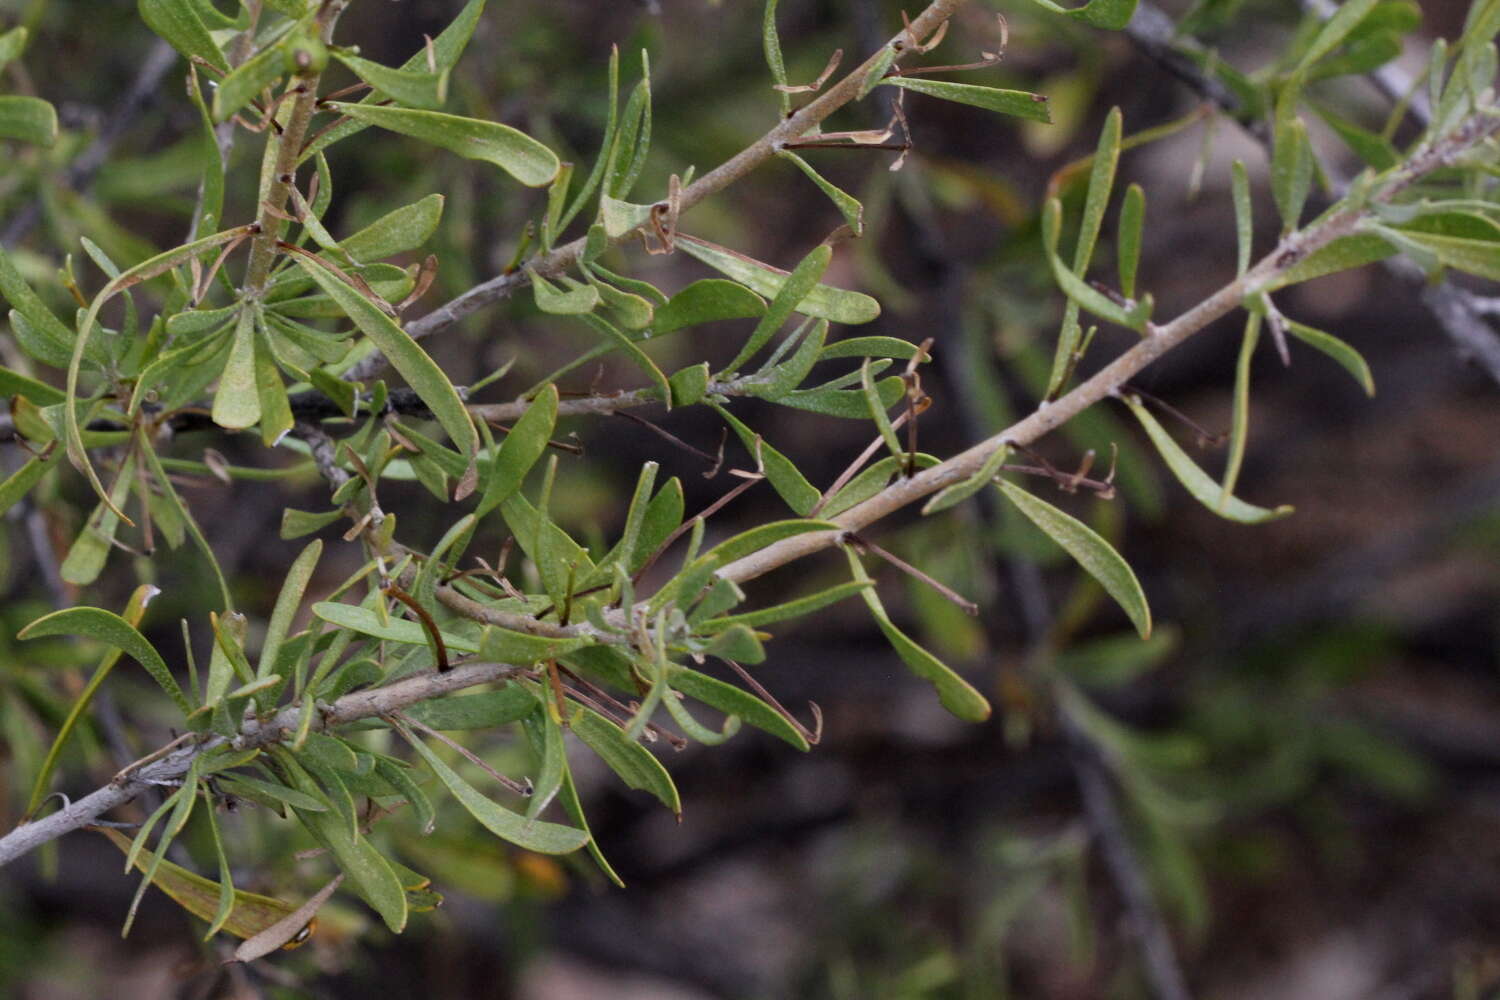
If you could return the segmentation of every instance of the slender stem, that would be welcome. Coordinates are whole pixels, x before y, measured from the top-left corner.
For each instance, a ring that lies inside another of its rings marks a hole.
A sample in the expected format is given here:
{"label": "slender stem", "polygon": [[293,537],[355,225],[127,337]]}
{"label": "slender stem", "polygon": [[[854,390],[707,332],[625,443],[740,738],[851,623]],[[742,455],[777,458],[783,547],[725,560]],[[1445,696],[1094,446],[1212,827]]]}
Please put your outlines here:
{"label": "slender stem", "polygon": [[[262,199],[258,207],[258,231],[252,242],[246,274],[244,290],[248,296],[258,298],[264,291],[276,253],[276,246],[287,224],[278,215],[284,211],[294,181],[299,156],[317,101],[320,73],[294,76],[290,87],[295,96],[286,121],[278,135],[275,122],[267,129],[268,143],[275,143],[275,157],[269,183],[262,183]],[[334,27],[348,0],[330,0],[325,2],[317,18],[317,29],[325,42],[330,41]]]}

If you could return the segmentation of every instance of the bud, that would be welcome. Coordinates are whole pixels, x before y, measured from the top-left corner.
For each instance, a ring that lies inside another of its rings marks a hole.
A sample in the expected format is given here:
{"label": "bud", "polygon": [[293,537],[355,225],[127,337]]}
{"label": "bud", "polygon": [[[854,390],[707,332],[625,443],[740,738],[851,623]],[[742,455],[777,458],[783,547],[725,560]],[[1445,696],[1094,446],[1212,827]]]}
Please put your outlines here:
{"label": "bud", "polygon": [[286,50],[286,70],[294,76],[310,76],[320,74],[327,65],[329,57],[326,45],[315,35],[302,35],[292,40]]}

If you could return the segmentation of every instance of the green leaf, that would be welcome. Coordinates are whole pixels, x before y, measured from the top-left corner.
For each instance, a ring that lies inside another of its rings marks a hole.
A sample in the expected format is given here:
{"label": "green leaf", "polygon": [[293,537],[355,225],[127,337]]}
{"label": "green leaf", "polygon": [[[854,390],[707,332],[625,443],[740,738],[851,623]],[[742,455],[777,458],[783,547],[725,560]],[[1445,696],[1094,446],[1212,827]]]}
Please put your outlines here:
{"label": "green leaf", "polygon": [[221,374],[212,409],[212,418],[217,425],[230,429],[248,428],[260,420],[262,411],[257,379],[254,306],[241,308],[228,360]]}
{"label": "green leaf", "polygon": [[1118,270],[1122,294],[1129,298],[1134,298],[1142,241],[1142,235],[1145,212],[1145,199],[1143,190],[1139,184],[1132,183],[1127,190],[1121,206],[1118,225]]}
{"label": "green leaf", "polygon": [[1060,202],[1055,198],[1049,200],[1042,214],[1042,231],[1044,246],[1056,281],[1065,295],[1084,309],[1111,322],[1139,331],[1145,330],[1153,304],[1150,294],[1146,295],[1131,308],[1118,304],[1094,288],[1064,265],[1057,253],[1061,212]]}
{"label": "green leaf", "polygon": [[[818,360],[826,339],[829,323],[825,320],[807,320],[798,331],[803,337],[792,356],[785,361],[759,373],[757,380],[746,387],[752,396],[776,402],[804,381]],[[795,332],[782,346],[789,344],[798,336]]]}
{"label": "green leaf", "polygon": [[257,305],[246,311],[253,314],[256,321],[255,338],[255,380],[260,412],[259,421],[263,445],[275,447],[295,424],[290,404],[270,343],[270,335]]}
{"label": "green leaf", "polygon": [[692,283],[677,293],[665,304],[656,309],[651,327],[653,336],[661,336],[683,328],[704,323],[735,319],[761,317],[766,311],[766,301],[743,284],[723,279],[702,279]]}
{"label": "green leaf", "polygon": [[195,3],[190,0],[139,0],[138,8],[141,16],[151,30],[164,39],[180,53],[190,59],[195,56],[204,60],[219,70],[227,73],[230,67],[223,53],[213,38],[203,20]]}
{"label": "green leaf", "polygon": [[474,514],[482,518],[520,488],[527,474],[545,452],[555,426],[559,394],[555,385],[548,385],[539,392],[502,442],[487,472],[483,494]]}
{"label": "green leaf", "polygon": [[1002,445],[993,451],[977,472],[966,480],[947,487],[937,494],[923,506],[922,512],[924,516],[950,508],[976,494],[993,481],[1008,454],[1008,446]]}
{"label": "green leaf", "polygon": [[885,407],[882,403],[871,372],[871,361],[866,357],[860,369],[861,387],[865,397],[869,414],[892,457],[901,458],[907,453],[898,438]]}
{"label": "green leaf", "polygon": [[417,752],[464,807],[478,822],[502,839],[525,849],[544,854],[566,854],[577,850],[589,842],[589,836],[582,831],[558,824],[528,819],[501,806],[487,798],[453,770],[414,735],[403,733]]}
{"label": "green leaf", "polygon": [[277,809],[284,805],[308,812],[325,812],[330,808],[328,803],[319,797],[277,783],[265,781],[248,775],[236,773],[217,779],[223,783],[225,791]]}
{"label": "green leaf", "polygon": [[895,86],[942,99],[1024,119],[1045,123],[1052,122],[1045,96],[1028,92],[935,80],[924,77],[912,77],[897,75],[884,78],[880,84]]}
{"label": "green leaf", "polygon": [[710,379],[709,366],[706,361],[683,369],[670,376],[668,380],[671,394],[671,402],[674,407],[691,405],[701,401],[706,392]]}
{"label": "green leaf", "polygon": [[1266,287],[1268,291],[1296,284],[1329,274],[1366,265],[1392,256],[1398,250],[1376,233],[1357,233],[1335,240],[1287,268]]}
{"label": "green leaf", "polygon": [[1343,341],[1324,332],[1295,321],[1284,319],[1284,324],[1288,333],[1309,346],[1323,353],[1345,368],[1372,398],[1375,394],[1375,386],[1369,366],[1357,350]]}
{"label": "green leaf", "polygon": [[22,640],[52,636],[78,635],[97,640],[119,648],[142,665],[185,715],[191,712],[191,706],[161,656],[135,627],[119,615],[99,608],[73,607],[51,613],[30,623],[18,635]]}
{"label": "green leaf", "polygon": [[871,583],[854,581],[836,585],[820,592],[801,598],[754,611],[731,616],[712,618],[702,623],[702,629],[707,632],[738,625],[752,628],[787,619],[801,617],[861,592],[869,587]]}
{"label": "green leaf", "polygon": [[[683,251],[767,298],[775,298],[789,279],[788,273],[723,247],[679,233],[677,247]],[[819,284],[795,308],[803,314],[849,325],[869,323],[880,315],[880,308],[877,300],[863,294]]]}
{"label": "green leaf", "polygon": [[1313,171],[1313,156],[1305,125],[1299,117],[1291,116],[1278,120],[1274,138],[1271,177],[1272,192],[1283,224],[1283,232],[1290,232],[1297,227],[1310,190]]}
{"label": "green leaf", "polygon": [[286,46],[296,33],[289,32],[234,69],[220,81],[215,89],[212,104],[212,116],[215,122],[224,122],[287,73]]}
{"label": "green leaf", "polygon": [[28,461],[0,483],[0,516],[18,502],[32,489],[45,473],[57,465],[66,452],[62,447],[55,445],[41,454],[32,456]]}
{"label": "green leaf", "polygon": [[1056,13],[1063,14],[1093,27],[1109,30],[1121,30],[1129,23],[1134,14],[1138,0],[1091,0],[1081,8],[1066,8],[1050,0],[1032,0],[1039,5]]}
{"label": "green leaf", "polygon": [[746,449],[763,465],[765,474],[772,486],[793,511],[800,516],[806,516],[817,503],[821,495],[791,461],[767,443],[718,403],[710,402],[710,406],[730,425]]}
{"label": "green leaf", "polygon": [[461,399],[443,371],[399,325],[364,296],[320,265],[299,256],[296,261],[373,342],[429,408],[462,454],[472,457],[478,450],[478,436]]}
{"label": "green leaf", "polygon": [[568,772],[566,750],[559,721],[544,706],[538,706],[522,723],[532,747],[533,753],[538,760],[538,771],[532,782],[532,793],[527,802],[525,814],[528,820],[534,820],[556,797],[561,789],[564,775]]}
{"label": "green leaf", "polygon": [[822,192],[835,204],[855,237],[863,234],[863,207],[858,200],[826,179],[801,157],[789,150],[781,149],[777,155],[792,162],[819,187]]}
{"label": "green leaf", "polygon": [[[894,625],[873,587],[869,585],[862,595],[878,626],[900,658],[914,674],[926,680],[934,686],[944,707],[958,718],[972,722],[984,722],[992,713],[989,702],[970,684],[929,652],[917,644]],[[854,580],[865,585],[872,583],[857,553],[850,546],[844,546]]]}
{"label": "green leaf", "polygon": [[1236,220],[1237,250],[1237,276],[1244,276],[1251,260],[1253,240],[1253,220],[1250,185],[1247,171],[1243,161],[1236,159],[1232,167],[1232,196]]}
{"label": "green leaf", "polygon": [[540,187],[549,185],[560,169],[560,161],[552,151],[536,140],[509,126],[431,111],[341,102],[326,102],[327,106],[365,124],[384,128],[448,150],[463,157],[488,162],[500,168],[525,186]]}
{"label": "green leaf", "polygon": [[14,139],[42,146],[52,146],[58,135],[58,123],[55,109],[49,102],[35,97],[6,95],[0,97],[0,137]]}
{"label": "green leaf", "polygon": [[[373,609],[332,602],[314,604],[312,610],[318,618],[331,624],[383,640],[413,645],[426,645],[429,641],[428,633],[420,622],[380,615]],[[474,653],[479,651],[479,640],[444,631],[440,634],[449,651]]]}
{"label": "green leaf", "polygon": [[575,638],[549,638],[491,625],[484,628],[479,645],[479,651],[482,658],[490,662],[498,662],[524,666],[571,653],[593,644],[593,640],[586,636]]}
{"label": "green leaf", "polygon": [[1073,557],[1125,611],[1143,639],[1150,636],[1152,626],[1150,613],[1145,596],[1135,575],[1128,565],[1107,541],[1082,522],[1003,479],[999,485],[1001,491],[1026,517]]}
{"label": "green leaf", "polygon": [[17,395],[25,397],[40,406],[49,406],[62,402],[66,397],[62,391],[22,374],[0,366],[0,399],[7,399]]}
{"label": "green leaf", "polygon": [[918,345],[894,337],[876,336],[848,338],[825,345],[819,353],[818,360],[823,361],[847,357],[895,358],[905,360],[916,357],[919,351]]}
{"label": "green leaf", "polygon": [[605,875],[608,880],[618,888],[625,888],[626,884],[610,864],[602,852],[593,836],[585,815],[574,783],[570,773],[565,773],[563,784],[559,797],[568,816],[589,839],[586,848],[591,858]]}
{"label": "green leaf", "polygon": [[1221,510],[1230,501],[1240,473],[1248,437],[1251,367],[1262,318],[1258,311],[1248,311],[1237,362],[1228,456],[1218,505]]}
{"label": "green leaf", "polygon": [[285,540],[292,540],[320,530],[341,519],[344,515],[343,511],[335,510],[324,512],[308,512],[285,507],[280,526],[279,537]]}
{"label": "green leaf", "polygon": [[[828,388],[815,388],[804,390],[795,390],[777,400],[778,404],[845,419],[868,419],[870,410],[867,400],[862,390],[844,390]],[[906,391],[905,383],[900,376],[888,376],[875,384],[882,406],[891,407]]]}
{"label": "green leaf", "polygon": [[738,687],[686,667],[669,665],[667,669],[667,683],[673,689],[704,703],[731,717],[735,717],[780,739],[797,749],[805,752],[810,749],[808,742],[797,728],[771,706]]}
{"label": "green leaf", "polygon": [[831,261],[832,249],[826,244],[820,244],[801,261],[776,293],[767,310],[733,360],[723,368],[721,375],[736,372],[767,343],[818,285],[819,280]]}
{"label": "green leaf", "polygon": [[[786,87],[788,80],[775,19],[779,0],[766,0],[763,18],[762,35],[764,53],[774,86]],[[791,114],[790,94],[783,90],[777,90],[782,120]]]}
{"label": "green leaf", "polygon": [[21,55],[26,46],[29,34],[27,28],[22,26],[11,29],[0,36],[0,69],[2,69]]}
{"label": "green leaf", "polygon": [[530,272],[535,304],[541,312],[557,315],[583,315],[591,312],[600,305],[601,299],[599,292],[594,286],[581,283],[565,277],[561,279],[567,288],[560,288],[533,270]]}
{"label": "green leaf", "polygon": [[131,491],[134,476],[127,467],[120,471],[111,490],[108,502],[102,502],[96,506],[80,531],[59,569],[62,580],[77,586],[85,586],[93,583],[101,572],[113,547],[120,520],[117,511],[123,508]]}
{"label": "green leaf", "polygon": [[396,69],[341,51],[334,51],[333,56],[378,93],[409,107],[429,110],[439,108],[446,101],[449,81],[449,69],[441,69],[436,73],[406,69]]}
{"label": "green leaf", "polygon": [[1294,507],[1283,505],[1273,510],[1254,506],[1233,497],[1226,504],[1220,505],[1221,487],[1189,458],[1136,397],[1124,396],[1123,400],[1140,422],[1175,476],[1199,502],[1227,519],[1248,524],[1261,523],[1289,515],[1294,512]]}
{"label": "green leaf", "polygon": [[257,678],[268,677],[276,665],[277,658],[289,632],[324,546],[320,540],[315,540],[303,549],[288,571],[279,594],[263,640],[256,671]]}
{"label": "green leaf", "polygon": [[[463,9],[433,41],[431,49],[436,67],[439,71],[450,70],[455,66],[471,38],[487,4],[487,0],[470,0]],[[306,146],[299,157],[299,163],[317,154],[331,145],[368,127],[363,121],[347,120],[321,134]],[[424,44],[399,69],[410,72],[424,72],[429,70],[428,49]],[[369,104],[374,102],[375,94],[365,96],[362,103]]]}
{"label": "green leaf", "polygon": [[[51,310],[31,288],[15,267],[8,253],[0,247],[0,292],[10,303],[14,309],[38,335],[55,344],[62,352],[62,365],[66,365],[66,359],[75,339],[74,331],[62,323]],[[55,366],[61,366],[55,361],[49,361]],[[13,327],[17,325],[12,317]]]}
{"label": "green leaf", "polygon": [[630,787],[650,793],[676,814],[682,814],[680,797],[670,776],[657,758],[638,743],[628,738],[621,728],[588,708],[580,708],[569,723],[572,732]]}
{"label": "green leaf", "polygon": [[1388,233],[1395,232],[1433,254],[1442,265],[1491,280],[1500,279],[1500,241],[1447,235],[1442,233],[1421,231],[1408,227],[1398,230],[1383,230]]}
{"label": "green leaf", "polygon": [[440,194],[433,194],[389,213],[340,242],[344,251],[356,260],[363,263],[382,259],[419,247],[429,239],[440,221],[446,199]]}
{"label": "green leaf", "polygon": [[406,714],[432,729],[441,730],[468,730],[489,729],[519,721],[534,710],[538,704],[536,696],[530,691],[518,684],[509,684],[500,690],[431,700],[413,705],[404,710]]}

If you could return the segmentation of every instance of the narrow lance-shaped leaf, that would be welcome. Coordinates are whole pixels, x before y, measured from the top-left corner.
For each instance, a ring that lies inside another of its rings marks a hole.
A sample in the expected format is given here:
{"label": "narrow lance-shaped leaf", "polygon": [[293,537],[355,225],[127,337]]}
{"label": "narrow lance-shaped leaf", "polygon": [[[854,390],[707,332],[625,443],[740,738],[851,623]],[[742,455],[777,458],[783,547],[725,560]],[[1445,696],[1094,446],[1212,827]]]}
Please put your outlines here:
{"label": "narrow lance-shaped leaf", "polygon": [[18,637],[24,639],[69,635],[78,635],[98,640],[119,648],[142,665],[185,715],[192,711],[190,704],[161,656],[136,628],[119,615],[103,609],[87,607],[74,607],[57,611],[36,620],[21,630]]}
{"label": "narrow lance-shaped leaf", "polygon": [[1142,588],[1130,567],[1106,540],[1082,522],[1008,482],[1002,480],[999,485],[1001,491],[1026,517],[1073,557],[1105,590],[1124,610],[1143,639],[1149,637],[1152,626],[1150,612]]}
{"label": "narrow lance-shaped leaf", "polygon": [[364,228],[340,241],[341,246],[349,256],[360,262],[369,262],[382,259],[414,249],[425,243],[435,230],[441,218],[445,203],[444,195],[434,193],[403,207],[386,214]]}
{"label": "narrow lance-shaped leaf", "polygon": [[787,457],[772,447],[718,403],[710,402],[710,406],[729,424],[751,455],[763,464],[765,474],[778,494],[799,516],[806,516],[816,504],[821,495]]}
{"label": "narrow lance-shaped leaf", "polygon": [[393,68],[345,52],[335,51],[333,56],[377,92],[393,99],[400,104],[419,109],[432,110],[441,107],[448,96],[449,70],[445,68],[435,73]]}
{"label": "narrow lance-shaped leaf", "polygon": [[212,408],[212,417],[215,423],[228,429],[243,429],[254,425],[261,417],[261,399],[257,384],[254,306],[248,306],[241,309],[228,359],[222,372]]}
{"label": "narrow lance-shaped leaf", "polygon": [[320,265],[299,256],[297,260],[304,270],[340,307],[370,339],[426,404],[463,455],[473,456],[478,450],[478,435],[457,392],[443,371],[399,325],[364,296]]}
{"label": "narrow lance-shaped leaf", "polygon": [[524,185],[535,187],[547,186],[561,169],[558,157],[543,144],[510,126],[431,111],[341,102],[327,102],[328,106],[361,122],[390,130],[448,150],[463,157],[488,162],[500,168]]}
{"label": "narrow lance-shaped leaf", "polygon": [[791,113],[790,94],[783,89],[788,83],[788,79],[779,39],[776,21],[776,13],[779,0],[766,0],[763,18],[762,34],[765,57],[778,95],[781,116],[784,120]]}
{"label": "narrow lance-shaped leaf", "polygon": [[1283,232],[1290,232],[1297,227],[1310,190],[1313,171],[1313,156],[1305,125],[1299,117],[1293,116],[1277,121],[1271,168],[1272,191],[1283,225]]}
{"label": "narrow lance-shaped leaf", "polygon": [[1248,312],[1236,369],[1229,449],[1218,508],[1221,512],[1231,500],[1243,462],[1248,435],[1250,396],[1250,378],[1254,352],[1257,345],[1262,316],[1254,310]]}
{"label": "narrow lance-shaped leaf", "polygon": [[1297,339],[1328,356],[1347,370],[1356,380],[1370,397],[1375,395],[1375,384],[1369,366],[1357,350],[1338,338],[1299,322],[1283,318],[1286,331]]}
{"label": "narrow lance-shaped leaf", "polygon": [[270,341],[270,334],[257,305],[253,311],[255,322],[255,348],[254,353],[255,385],[260,411],[259,421],[263,445],[275,447],[294,426],[295,420],[291,411],[290,403]]}
{"label": "narrow lance-shaped leaf", "polygon": [[739,718],[744,722],[777,737],[803,752],[810,749],[809,743],[799,730],[771,706],[738,687],[689,668],[669,664],[666,679],[671,688],[696,699],[730,716]]}
{"label": "narrow lance-shaped leaf", "polygon": [[1044,247],[1049,259],[1055,280],[1068,299],[1077,301],[1081,307],[1107,320],[1132,329],[1143,330],[1149,318],[1153,303],[1151,295],[1145,295],[1129,309],[1106,296],[1087,283],[1064,265],[1056,251],[1061,217],[1061,203],[1055,198],[1049,201],[1042,214],[1042,226]]}
{"label": "narrow lance-shaped leaf", "polygon": [[[679,233],[677,243],[678,248],[748,287],[765,298],[775,298],[789,278],[788,273],[723,247]],[[879,316],[880,308],[877,301],[866,295],[825,285],[817,285],[798,304],[797,311],[809,316],[827,319],[831,322],[855,325],[870,322]]]}
{"label": "narrow lance-shaped leaf", "polygon": [[857,199],[825,178],[804,159],[792,151],[783,149],[777,155],[794,163],[834,204],[855,236],[860,236],[863,232],[863,207]]}
{"label": "narrow lance-shaped leaf", "polygon": [[79,532],[58,570],[63,580],[76,586],[90,585],[98,578],[113,548],[120,519],[116,512],[124,507],[135,482],[134,470],[127,464],[119,470],[107,501],[97,505]]}
{"label": "narrow lance-shaped leaf", "polygon": [[1127,189],[1120,211],[1118,227],[1118,270],[1122,294],[1129,298],[1135,298],[1137,276],[1141,250],[1145,210],[1144,192],[1139,184],[1132,183]]}
{"label": "narrow lance-shaped leaf", "polygon": [[1236,159],[1232,167],[1232,194],[1236,219],[1237,251],[1237,275],[1242,276],[1246,273],[1252,254],[1253,232],[1253,221],[1251,195],[1248,174],[1243,161]]}
{"label": "narrow lance-shaped leaf", "polygon": [[1232,496],[1226,504],[1219,504],[1221,486],[1205,473],[1177,444],[1137,398],[1124,395],[1123,400],[1136,416],[1175,476],[1199,502],[1227,519],[1250,524],[1273,520],[1292,514],[1295,509],[1285,504],[1273,510],[1250,505]]}
{"label": "narrow lance-shaped leaf", "polygon": [[525,818],[488,799],[451,768],[419,739],[402,729],[402,734],[464,808],[483,826],[502,839],[528,850],[544,854],[563,854],[575,851],[584,846],[590,838],[583,831],[558,824]]}
{"label": "narrow lance-shaped leaf", "polygon": [[196,4],[189,0],[139,0],[138,6],[142,18],[150,28],[187,58],[198,57],[225,73],[229,70],[228,62],[203,21]]}
{"label": "narrow lance-shaped leaf", "polygon": [[[1112,108],[1103,128],[1094,156],[1071,273],[1081,280],[1086,273],[1095,248],[1114,181],[1120,153],[1123,122],[1120,108]],[[1046,392],[1048,399],[1058,391],[1067,375],[1076,366],[1081,330],[1078,318],[1080,302],[1070,294],[1058,341]]]}
{"label": "narrow lance-shaped leaf", "polygon": [[257,678],[264,678],[273,671],[282,646],[289,632],[323,548],[322,540],[313,540],[298,556],[288,571],[272,613],[262,645],[256,672]]}
{"label": "narrow lance-shaped leaf", "polygon": [[531,404],[514,425],[501,443],[494,460],[490,463],[481,500],[474,514],[482,518],[519,489],[527,474],[544,453],[555,426],[559,395],[556,385],[548,385],[538,392]]}
{"label": "narrow lance-shaped leaf", "polygon": [[669,774],[656,757],[638,743],[629,739],[621,728],[589,709],[582,707],[570,721],[570,730],[603,760],[629,787],[650,793],[676,814],[682,811],[680,798]]}
{"label": "narrow lance-shaped leaf", "polygon": [[1003,444],[994,450],[975,474],[965,480],[945,488],[926,503],[922,509],[922,515],[929,515],[949,508],[976,494],[993,481],[1008,455],[1009,447]]}
{"label": "narrow lance-shaped leaf", "polygon": [[224,122],[287,73],[286,44],[298,33],[289,32],[235,68],[219,82],[214,91],[212,114],[215,122]]}
{"label": "narrow lance-shaped leaf", "polygon": [[906,452],[898,438],[877,390],[871,371],[871,360],[866,358],[860,369],[861,385],[871,417],[887,448],[893,457],[900,459]]}
{"label": "narrow lance-shaped leaf", "polygon": [[755,355],[812,293],[831,261],[832,251],[828,245],[821,244],[804,257],[777,291],[768,308],[737,355],[724,369],[721,375],[738,371],[749,359]]}
{"label": "narrow lance-shaped leaf", "polygon": [[44,474],[56,466],[65,455],[65,449],[53,443],[48,449],[37,455],[33,456],[0,484],[0,515],[2,515],[28,494]]}
{"label": "narrow lance-shaped leaf", "polygon": [[1046,97],[1034,93],[936,80],[925,77],[912,77],[897,75],[884,78],[880,83],[899,87],[938,98],[1024,119],[1046,123],[1052,121]]}
{"label": "narrow lance-shaped leaf", "polygon": [[[945,664],[912,640],[892,622],[872,586],[863,591],[862,595],[878,626],[898,655],[911,671],[934,686],[944,707],[961,719],[972,722],[983,722],[991,715],[991,706],[982,694]],[[861,583],[871,582],[859,556],[850,546],[844,546],[854,580]]]}

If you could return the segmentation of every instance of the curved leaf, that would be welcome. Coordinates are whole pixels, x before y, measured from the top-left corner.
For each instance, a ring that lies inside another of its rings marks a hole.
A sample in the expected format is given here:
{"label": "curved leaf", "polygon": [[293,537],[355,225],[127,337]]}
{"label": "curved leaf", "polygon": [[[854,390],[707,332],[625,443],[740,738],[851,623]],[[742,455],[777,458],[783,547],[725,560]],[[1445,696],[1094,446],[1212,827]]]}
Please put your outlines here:
{"label": "curved leaf", "polygon": [[1003,479],[999,484],[1000,491],[1031,521],[1066,551],[1121,605],[1143,639],[1150,636],[1152,626],[1150,613],[1143,590],[1131,568],[1107,541],[1082,522]]}

